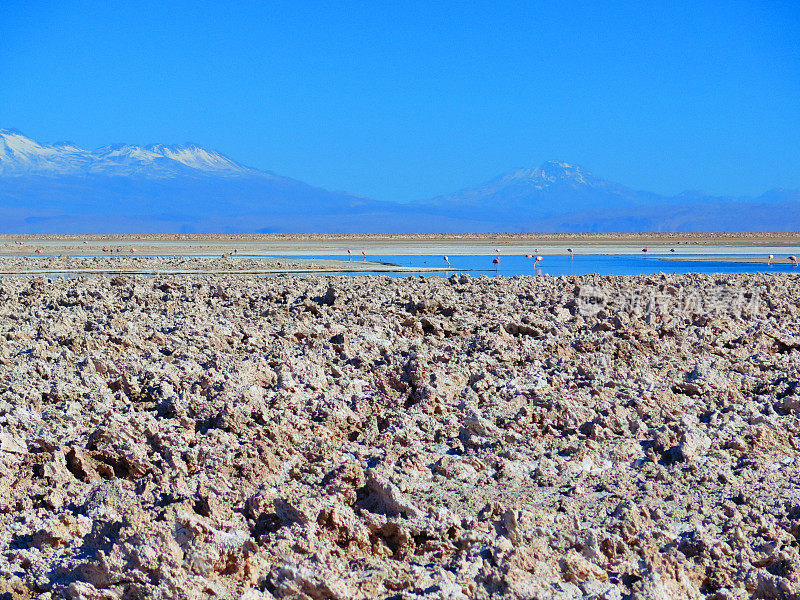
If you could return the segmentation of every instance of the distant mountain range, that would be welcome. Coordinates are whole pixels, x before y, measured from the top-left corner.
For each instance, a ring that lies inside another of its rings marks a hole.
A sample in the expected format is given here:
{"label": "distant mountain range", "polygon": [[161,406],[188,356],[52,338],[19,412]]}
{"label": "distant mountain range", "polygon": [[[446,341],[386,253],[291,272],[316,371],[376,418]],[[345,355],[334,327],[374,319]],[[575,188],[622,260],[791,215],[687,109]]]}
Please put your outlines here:
{"label": "distant mountain range", "polygon": [[0,233],[166,233],[311,232],[596,231],[737,231],[800,230],[800,190],[773,190],[755,198],[714,197],[695,192],[669,197],[635,190],[597,178],[580,167],[550,160],[537,168],[513,170],[485,184],[429,200],[406,203],[384,202],[317,188],[296,180],[247,167],[217,152],[193,144],[140,146],[119,144],[88,151],[68,142],[49,145],[35,142],[17,130],[0,130]]}
{"label": "distant mountain range", "polygon": [[511,171],[483,185],[418,203],[419,210],[436,214],[461,214],[478,221],[502,224],[505,231],[588,232],[621,231],[800,231],[800,190],[772,190],[756,198],[738,197],[716,197],[698,192],[687,192],[670,197],[633,189],[598,178],[577,166],[557,161],[549,161],[536,168]]}

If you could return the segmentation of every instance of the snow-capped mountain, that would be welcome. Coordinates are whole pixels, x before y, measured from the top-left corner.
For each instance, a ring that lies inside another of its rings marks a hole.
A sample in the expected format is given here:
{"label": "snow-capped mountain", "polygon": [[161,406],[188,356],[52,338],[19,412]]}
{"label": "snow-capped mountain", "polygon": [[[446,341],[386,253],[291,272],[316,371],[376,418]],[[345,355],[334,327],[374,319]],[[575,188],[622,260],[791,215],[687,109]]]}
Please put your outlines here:
{"label": "snow-capped mountain", "polygon": [[0,130],[0,176],[36,176],[91,175],[165,177],[213,174],[219,176],[270,176],[270,174],[246,167],[219,153],[193,144],[171,146],[160,144],[145,146],[122,144],[106,146],[90,152],[67,141],[51,145],[41,144],[12,129]]}
{"label": "snow-capped mountain", "polygon": [[517,169],[507,172],[484,184],[418,203],[421,208],[445,214],[455,210],[468,211],[472,218],[487,219],[507,218],[518,221],[597,208],[615,208],[661,202],[662,198],[654,194],[633,190],[597,177],[579,166],[559,161],[548,161],[537,167]]}
{"label": "snow-capped mountain", "polygon": [[26,137],[16,130],[0,130],[0,175],[26,175],[36,173],[46,173],[57,175],[79,172],[87,167],[92,161],[92,157],[90,153],[70,143],[63,143],[51,145],[42,145]]}
{"label": "snow-capped mountain", "polygon": [[243,166],[220,153],[191,144],[176,146],[119,144],[88,151],[68,142],[41,144],[14,130],[0,130],[0,233],[182,233],[201,232],[234,233],[269,231],[311,232],[562,231],[771,231],[800,230],[800,190],[773,190],[757,198],[720,198],[693,191],[669,197],[632,189],[597,177],[578,165],[550,160],[537,167],[512,170],[486,183],[445,196],[406,204],[377,201],[314,187],[300,181]]}
{"label": "snow-capped mountain", "polygon": [[568,181],[576,185],[588,185],[593,186],[607,183],[586,172],[582,167],[559,161],[552,160],[544,163],[538,167],[531,169],[516,169],[498,177],[494,182],[498,186],[506,185],[510,183],[523,181],[538,189],[542,189],[560,181]]}
{"label": "snow-capped mountain", "polygon": [[548,161],[537,167],[512,170],[484,184],[461,190],[456,193],[414,203],[416,210],[443,216],[457,214],[462,218],[472,221],[499,225],[502,231],[785,231],[800,229],[800,191],[775,190],[756,198],[715,197],[701,192],[687,192],[671,197],[633,189],[599,178],[580,166],[560,161]]}
{"label": "snow-capped mountain", "polygon": [[58,233],[63,232],[229,232],[285,230],[342,231],[354,227],[365,230],[372,224],[372,215],[397,211],[396,205],[314,187],[294,179],[247,167],[215,151],[191,144],[173,146],[160,144],[144,146],[119,144],[88,151],[68,142],[49,145],[36,142],[17,130],[0,130],[0,232]]}

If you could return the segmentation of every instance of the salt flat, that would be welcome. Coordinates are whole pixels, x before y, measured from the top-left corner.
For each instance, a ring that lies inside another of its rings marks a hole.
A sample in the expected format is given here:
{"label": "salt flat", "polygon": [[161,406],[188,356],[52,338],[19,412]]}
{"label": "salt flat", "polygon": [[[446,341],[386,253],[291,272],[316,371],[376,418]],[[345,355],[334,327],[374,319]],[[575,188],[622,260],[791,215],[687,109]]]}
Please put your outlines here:
{"label": "salt flat", "polygon": [[65,279],[1,277],[0,291],[0,596],[15,598],[192,598],[386,598],[607,598],[792,598],[800,594],[800,445],[800,309],[800,276],[772,274],[483,278],[283,277],[206,276],[118,276]]}

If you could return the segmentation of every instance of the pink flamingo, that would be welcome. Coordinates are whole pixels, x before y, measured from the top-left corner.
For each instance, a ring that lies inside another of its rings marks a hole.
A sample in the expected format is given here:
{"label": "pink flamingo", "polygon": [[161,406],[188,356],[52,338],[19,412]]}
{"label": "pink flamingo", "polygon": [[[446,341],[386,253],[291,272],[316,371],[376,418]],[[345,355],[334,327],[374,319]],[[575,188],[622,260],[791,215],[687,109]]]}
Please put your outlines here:
{"label": "pink flamingo", "polygon": [[499,266],[500,260],[499,256],[493,259],[492,263]]}
{"label": "pink flamingo", "polygon": [[538,248],[535,248],[534,251],[535,254],[538,254],[539,252]]}
{"label": "pink flamingo", "polygon": [[793,262],[795,267],[799,266],[798,265],[798,261],[796,257],[792,255],[793,256],[789,256],[788,259]]}
{"label": "pink flamingo", "polygon": [[543,257],[539,255],[540,256],[537,256],[534,262],[534,268],[542,259],[543,261]]}
{"label": "pink flamingo", "polygon": [[771,266],[772,262],[774,259],[774,255],[772,254],[770,254],[768,260],[768,265]]}
{"label": "pink flamingo", "polygon": [[348,255],[348,260],[351,261],[352,259],[352,252],[349,248],[347,251]]}
{"label": "pink flamingo", "polygon": [[448,265],[448,267],[452,268],[448,256],[444,256],[443,258],[444,260]]}
{"label": "pink flamingo", "polygon": [[567,248],[567,252],[571,255],[575,252],[574,251],[572,248]]}
{"label": "pink flamingo", "polygon": [[131,248],[130,251],[131,254],[135,252],[135,249],[133,248]]}
{"label": "pink flamingo", "polygon": [[38,248],[35,251],[35,253],[40,254],[42,253],[42,250]]}
{"label": "pink flamingo", "polygon": [[647,253],[648,252],[648,248],[646,247],[642,249],[643,254],[644,253]]}
{"label": "pink flamingo", "polygon": [[365,250],[362,250],[363,260],[364,261],[366,261],[366,254]]}
{"label": "pink flamingo", "polygon": [[105,245],[102,249],[103,252],[107,252],[108,250],[106,246]]}
{"label": "pink flamingo", "polygon": [[525,257],[528,258],[532,258],[532,255],[530,254],[526,254]]}
{"label": "pink flamingo", "polygon": [[676,252],[675,248],[671,248],[670,251],[670,252],[674,253]]}

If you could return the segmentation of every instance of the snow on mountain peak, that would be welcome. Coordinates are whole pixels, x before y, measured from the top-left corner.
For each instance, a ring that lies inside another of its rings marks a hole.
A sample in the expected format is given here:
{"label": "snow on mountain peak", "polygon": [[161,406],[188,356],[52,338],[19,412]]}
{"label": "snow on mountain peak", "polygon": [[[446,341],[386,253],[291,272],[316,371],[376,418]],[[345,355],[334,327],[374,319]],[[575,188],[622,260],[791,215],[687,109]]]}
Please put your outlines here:
{"label": "snow on mountain peak", "polygon": [[192,168],[207,171],[241,171],[246,169],[231,159],[215,151],[209,150],[193,144],[185,144],[183,145],[172,146],[158,145],[148,146],[147,149]]}
{"label": "snow on mountain peak", "polygon": [[89,161],[89,153],[74,146],[54,146],[42,145],[26,137],[16,130],[6,129],[0,131],[0,175],[18,175],[34,173],[38,174],[42,173],[61,174],[69,173],[84,166]]}
{"label": "snow on mountain peak", "polygon": [[13,129],[1,129],[0,134],[0,175],[88,175],[92,174],[115,175],[134,175],[159,178],[183,175],[213,174],[229,176],[244,175],[259,175],[260,171],[248,168],[217,152],[192,144],[173,146],[158,144],[143,146],[124,144],[109,145],[90,152],[70,142],[62,142],[51,145],[42,145]]}
{"label": "snow on mountain peak", "polygon": [[537,189],[542,189],[557,183],[563,182],[573,185],[595,185],[600,181],[579,166],[560,161],[551,160],[543,163],[538,167],[532,169],[528,168],[522,168],[506,173],[492,183],[494,185],[519,185],[532,186]]}
{"label": "snow on mountain peak", "polygon": [[560,181],[569,181],[574,183],[585,184],[589,183],[591,175],[585,171],[579,166],[560,161],[552,160],[544,163],[534,170],[534,177],[553,183]]}

